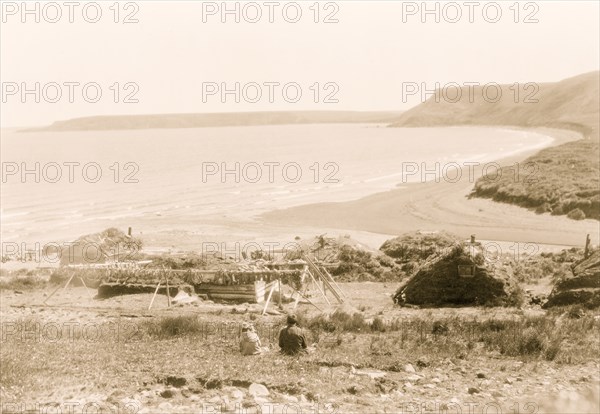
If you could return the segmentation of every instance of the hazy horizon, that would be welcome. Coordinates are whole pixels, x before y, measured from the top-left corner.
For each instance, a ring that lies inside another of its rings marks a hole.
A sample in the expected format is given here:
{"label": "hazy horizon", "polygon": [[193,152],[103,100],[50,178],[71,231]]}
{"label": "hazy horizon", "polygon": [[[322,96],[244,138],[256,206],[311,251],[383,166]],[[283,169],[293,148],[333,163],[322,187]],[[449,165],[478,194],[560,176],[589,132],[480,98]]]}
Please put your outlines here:
{"label": "hazy horizon", "polygon": [[[262,109],[254,110],[250,109],[241,111],[227,110],[207,112],[173,112],[151,113],[118,113],[92,114],[62,119],[55,119],[46,124],[40,125],[27,125],[1,126],[0,129],[39,128],[49,126],[56,122],[66,121],[70,120],[86,118],[103,117],[153,116],[174,115],[221,114],[274,113],[287,113],[310,112],[326,113],[347,112],[370,113],[400,113],[405,112],[421,104],[421,102],[417,102],[415,105],[401,109],[364,110],[360,109],[288,109],[272,110]],[[600,73],[600,68],[587,72],[576,74],[563,79],[548,82],[557,82],[563,80],[598,71]]]}
{"label": "hazy horizon", "polygon": [[[103,19],[94,25],[81,20],[81,13],[74,13],[74,24],[64,17],[56,23],[28,21],[22,24],[20,14],[3,15],[0,68],[4,82],[47,85],[51,83],[78,82],[82,85],[93,82],[101,86],[102,99],[95,103],[84,102],[76,92],[73,104],[66,99],[67,88],[63,87],[60,102],[32,102],[31,96],[23,103],[16,96],[6,96],[0,117],[0,124],[3,128],[44,126],[56,121],[89,116],[118,115],[287,111],[404,111],[420,103],[420,96],[401,97],[403,84],[411,81],[432,88],[437,84],[477,82],[482,83],[553,82],[599,69],[599,2],[531,2],[521,5],[518,16],[508,3],[501,2],[502,18],[496,23],[486,22],[475,8],[473,24],[467,20],[465,9],[459,23],[436,22],[434,16],[406,13],[402,5],[413,2],[320,2],[319,23],[314,23],[310,4],[301,2],[303,17],[297,24],[287,23],[275,12],[272,24],[266,18],[266,9],[260,23],[234,22],[232,15],[222,24],[220,11],[213,15],[202,9],[202,3],[179,2],[177,7],[169,7],[167,2],[137,2],[137,10],[122,8],[118,17],[121,21],[130,16],[139,21],[132,24],[113,23],[113,10],[103,3]],[[259,102],[222,102],[213,95],[203,103],[202,88],[205,83],[226,83],[228,87],[236,81],[243,86],[254,82],[264,86],[264,82],[295,83],[301,85],[302,99],[294,104],[278,98],[270,102],[263,97]],[[320,99],[314,99],[310,88],[319,82]],[[120,92],[117,104],[113,98],[115,82]],[[138,103],[123,103],[130,92]],[[330,92],[338,102],[323,102]],[[322,23],[329,16],[339,21],[331,24]],[[326,83],[336,83],[336,89],[326,89]],[[126,87],[126,83],[135,83],[137,89]],[[538,9],[524,9],[530,3]],[[530,16],[534,23],[523,23]],[[441,15],[451,16],[450,10]]]}

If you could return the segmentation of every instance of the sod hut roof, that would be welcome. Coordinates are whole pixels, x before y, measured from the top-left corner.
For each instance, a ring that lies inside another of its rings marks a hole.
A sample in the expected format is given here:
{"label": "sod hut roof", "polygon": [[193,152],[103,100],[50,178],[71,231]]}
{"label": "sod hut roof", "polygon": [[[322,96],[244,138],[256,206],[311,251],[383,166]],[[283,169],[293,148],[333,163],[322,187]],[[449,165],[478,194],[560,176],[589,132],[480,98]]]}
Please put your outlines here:
{"label": "sod hut roof", "polygon": [[396,292],[394,296],[395,303],[425,306],[465,306],[491,304],[496,305],[504,304],[511,292],[516,286],[509,268],[505,268],[499,263],[495,266],[491,263],[486,264],[482,254],[471,255],[468,250],[459,245],[455,245],[444,252],[437,253],[421,266],[414,275],[405,282]]}
{"label": "sod hut roof", "polygon": [[578,304],[590,308],[596,308],[600,306],[600,250],[596,250],[586,259],[582,259],[571,266],[572,276],[566,277],[558,281],[555,285],[547,301],[543,307],[545,308]]}
{"label": "sod hut roof", "polygon": [[130,236],[123,232],[115,228],[110,228],[101,232],[85,235],[80,237],[69,245],[61,249],[60,262],[61,266],[77,264],[91,264],[104,263],[112,261],[120,261],[126,259],[132,259],[132,255],[139,251],[142,244],[140,240]]}

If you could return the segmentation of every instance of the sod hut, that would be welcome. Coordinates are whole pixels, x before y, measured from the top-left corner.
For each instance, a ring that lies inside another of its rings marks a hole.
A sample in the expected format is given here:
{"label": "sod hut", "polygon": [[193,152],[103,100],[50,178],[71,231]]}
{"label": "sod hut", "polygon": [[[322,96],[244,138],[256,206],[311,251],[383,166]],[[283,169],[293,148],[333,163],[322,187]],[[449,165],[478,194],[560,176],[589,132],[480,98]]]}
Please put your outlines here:
{"label": "sod hut", "polygon": [[482,253],[473,255],[465,248],[459,245],[437,254],[432,257],[419,268],[414,275],[401,285],[394,295],[394,302],[401,305],[440,306],[506,305],[510,303],[515,293],[518,289],[518,285],[513,281],[510,269],[500,265],[486,264]]}
{"label": "sod hut", "polygon": [[433,231],[429,232],[423,231],[416,231],[385,241],[380,248],[383,253],[392,258],[401,266],[402,271],[411,276],[418,270],[419,265],[435,254],[449,249],[462,243],[461,239],[456,235],[446,232],[441,232]]}
{"label": "sod hut", "polygon": [[600,307],[600,250],[596,250],[587,258],[574,263],[571,267],[572,276],[566,277],[558,281],[555,285],[547,301],[543,306],[545,308],[578,304],[590,308],[595,308]]}
{"label": "sod hut", "polygon": [[120,261],[132,259],[134,254],[139,252],[142,244],[140,240],[133,237],[115,228],[110,228],[101,232],[82,236],[67,246],[63,247],[60,252],[60,266],[75,265],[86,265]]}

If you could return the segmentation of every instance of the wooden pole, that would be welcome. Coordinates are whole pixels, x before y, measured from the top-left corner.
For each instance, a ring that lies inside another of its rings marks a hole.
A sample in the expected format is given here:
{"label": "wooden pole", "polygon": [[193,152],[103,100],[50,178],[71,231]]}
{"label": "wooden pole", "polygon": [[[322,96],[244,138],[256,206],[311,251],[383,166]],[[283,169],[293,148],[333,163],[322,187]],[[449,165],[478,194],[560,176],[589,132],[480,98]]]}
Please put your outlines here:
{"label": "wooden pole", "polygon": [[308,298],[303,295],[298,291],[296,290],[297,293],[303,298],[320,311],[322,312],[324,311],[315,304]]}
{"label": "wooden pole", "polygon": [[584,259],[587,259],[589,255],[589,249],[591,241],[590,238],[590,234],[587,234],[586,239],[584,254]]}
{"label": "wooden pole", "polygon": [[[46,302],[62,287],[58,286],[43,302],[43,304],[46,304]],[[73,272],[71,276],[68,280],[64,287],[61,289],[65,290],[71,282],[75,275],[75,272]]]}
{"label": "wooden pole", "polygon": [[323,296],[328,304],[331,305],[331,303],[321,288],[319,284],[315,279],[311,272],[309,271],[308,273],[310,276],[313,282],[316,286],[317,288]]}
{"label": "wooden pole", "polygon": [[150,303],[148,309],[149,310],[150,310],[152,306],[158,292],[161,283],[160,279],[159,281],[156,288]]}
{"label": "wooden pole", "polygon": [[46,304],[47,301],[62,287],[59,285],[43,302],[43,304]]}
{"label": "wooden pole", "polygon": [[75,275],[75,272],[74,272],[69,279],[63,288],[63,291],[68,287]]}
{"label": "wooden pole", "polygon": [[278,299],[278,306],[281,310],[282,306],[282,288],[281,281],[282,280],[278,279],[278,288],[279,292]]}
{"label": "wooden pole", "polygon": [[323,268],[324,271],[329,280],[337,289],[344,297],[349,298],[337,283],[330,273],[326,270],[328,269]]}
{"label": "wooden pole", "polygon": [[172,306],[171,305],[171,301],[169,285],[168,277],[169,276],[165,275],[166,281],[166,290],[168,302],[168,307]]}
{"label": "wooden pole", "polygon": [[264,307],[262,313],[263,316],[265,314],[269,304],[271,298],[275,288],[275,283],[272,283],[271,288]]}
{"label": "wooden pole", "polygon": [[[325,285],[327,285],[327,286],[339,303],[343,303],[343,300],[340,295],[331,285],[327,280],[325,277],[315,264],[307,257],[306,258],[306,259],[309,264],[313,269],[320,280],[322,280]],[[310,271],[309,274],[311,274]]]}
{"label": "wooden pole", "polygon": [[90,299],[94,299],[93,298],[90,293],[88,288],[83,278],[82,277],[78,278],[80,279],[82,283],[86,290],[86,292],[88,295]]}

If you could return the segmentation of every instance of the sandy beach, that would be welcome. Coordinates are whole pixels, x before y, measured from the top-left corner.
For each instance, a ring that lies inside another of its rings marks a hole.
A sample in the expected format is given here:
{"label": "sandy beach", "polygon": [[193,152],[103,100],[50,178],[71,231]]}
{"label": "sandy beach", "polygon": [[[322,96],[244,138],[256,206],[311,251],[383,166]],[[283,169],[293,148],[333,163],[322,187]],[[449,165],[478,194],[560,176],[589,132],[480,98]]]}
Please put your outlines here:
{"label": "sandy beach", "polygon": [[[544,244],[581,246],[585,241],[585,235],[589,233],[594,244],[598,243],[600,230],[597,220],[574,221],[563,216],[539,215],[526,209],[485,199],[468,199],[474,184],[467,171],[463,171],[461,178],[458,182],[445,181],[405,184],[400,188],[366,197],[350,202],[313,204],[270,212],[260,217],[266,222],[294,228],[311,227],[334,228],[388,234],[401,234],[409,231],[420,230],[432,231],[446,230],[466,238],[472,233],[481,239],[511,242],[526,242]],[[531,131],[548,135],[554,138],[552,146],[580,138],[579,134],[570,131],[542,128]],[[499,165],[512,165],[537,152],[536,149],[498,160]],[[475,178],[481,176],[481,169],[475,168]]]}

